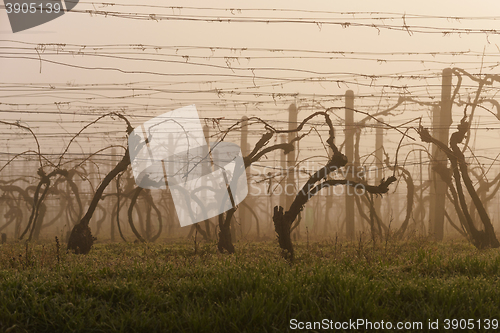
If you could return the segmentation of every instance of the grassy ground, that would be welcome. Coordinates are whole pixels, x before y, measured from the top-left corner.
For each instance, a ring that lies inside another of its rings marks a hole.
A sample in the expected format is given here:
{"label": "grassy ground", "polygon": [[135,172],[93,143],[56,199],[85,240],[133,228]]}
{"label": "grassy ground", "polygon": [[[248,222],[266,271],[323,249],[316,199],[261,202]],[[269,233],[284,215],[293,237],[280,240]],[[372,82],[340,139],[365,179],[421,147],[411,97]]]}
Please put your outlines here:
{"label": "grassy ground", "polygon": [[332,328],[343,323],[344,328],[336,331],[366,331],[368,326],[347,327],[345,322],[361,319],[393,325],[393,330],[381,329],[375,331],[397,331],[394,326],[399,322],[422,322],[423,327],[398,331],[428,331],[429,320],[438,324],[438,331],[452,331],[453,324],[464,326],[464,321],[446,323],[446,319],[472,319],[473,331],[494,331],[495,320],[500,320],[500,256],[498,250],[479,251],[464,242],[431,243],[423,239],[415,239],[405,243],[393,242],[374,244],[368,242],[340,243],[334,241],[296,244],[296,261],[292,266],[280,259],[276,243],[238,243],[236,255],[222,255],[216,252],[216,243],[197,244],[195,252],[194,243],[156,244],[97,244],[88,256],[65,254],[63,243],[59,256],[55,242],[38,245],[22,243],[0,245],[0,332],[99,332],[112,331],[135,332],[282,332],[319,322]]}

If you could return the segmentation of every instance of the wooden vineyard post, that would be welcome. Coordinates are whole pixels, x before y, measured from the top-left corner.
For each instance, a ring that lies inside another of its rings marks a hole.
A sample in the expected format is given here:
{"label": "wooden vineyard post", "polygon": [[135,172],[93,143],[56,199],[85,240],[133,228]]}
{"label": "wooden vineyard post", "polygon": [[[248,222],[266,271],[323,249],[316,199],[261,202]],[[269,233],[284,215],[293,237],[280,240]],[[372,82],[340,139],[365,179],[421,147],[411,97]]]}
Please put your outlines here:
{"label": "wooden vineyard post", "polygon": [[[383,144],[383,118],[379,118],[376,126],[375,151],[375,167],[376,173],[375,184],[379,184],[382,179],[383,175],[383,155],[384,151]],[[375,211],[378,216],[381,217],[381,198],[375,195],[374,200]]]}
{"label": "wooden vineyard post", "polygon": [[[347,175],[346,179],[352,181],[354,178],[354,136],[355,132],[354,123],[354,94],[352,90],[348,90],[345,94],[345,152],[348,162],[345,167],[347,170]],[[353,191],[349,191],[349,186],[345,186],[345,201],[346,223],[346,237],[352,241],[355,237],[355,200]]]}
{"label": "wooden vineyard post", "polygon": [[[285,207],[285,211],[289,209],[295,197],[297,190],[295,182],[295,174],[296,154],[295,149],[287,153],[287,173],[285,189],[285,197],[286,199],[284,209]],[[292,103],[288,109],[289,116],[288,125],[288,130],[295,130],[297,127],[297,109],[296,104]],[[297,132],[288,132],[288,142],[292,142],[293,139],[297,136]],[[300,236],[299,228],[295,228],[295,238]],[[295,143],[294,145],[296,148],[297,146]]]}
{"label": "wooden vineyard post", "polygon": [[[98,185],[96,179],[97,181],[97,174],[95,166],[92,157],[90,157],[87,162],[88,166],[88,170],[89,192],[88,190],[89,196],[89,202],[92,197],[93,196]],[[97,210],[94,214],[93,222],[94,221],[98,221],[100,220],[101,212]],[[107,203],[114,200],[110,198],[104,201],[106,202]],[[97,230],[97,225],[96,223],[93,227],[94,230]],[[70,188],[69,185],[66,185],[68,192]],[[115,222],[112,220],[109,221],[112,225]],[[93,153],[89,150],[89,155]],[[110,216],[112,211],[113,210],[110,210]],[[87,200],[87,198],[84,199]],[[73,225],[70,226],[73,227]]]}
{"label": "wooden vineyard post", "polygon": [[[332,187],[328,187],[330,188],[325,189],[326,195],[325,203],[324,218],[324,235],[327,235],[329,231],[329,227],[331,227],[330,214],[329,214],[332,208],[333,208],[334,200],[333,196],[335,192],[334,192]],[[328,156],[329,160],[332,157],[333,153],[331,149],[332,148],[328,149]],[[332,142],[335,144],[335,129],[333,129],[333,131],[334,137]]]}
{"label": "wooden vineyard post", "polygon": [[[209,127],[208,125],[204,125],[203,129],[205,140],[207,144],[206,149],[204,149],[203,156],[204,156],[209,153],[210,145],[210,132]],[[208,238],[209,240],[211,238],[210,225],[210,219],[208,219],[204,221],[205,226],[205,230]],[[203,174],[207,174],[211,172],[211,170],[205,170],[201,173]],[[210,166],[205,163],[203,165],[204,168],[210,168],[208,167]],[[206,183],[202,185],[206,186]],[[205,195],[202,196],[205,197]]]}
{"label": "wooden vineyard post", "polygon": [[[287,176],[286,160],[286,156],[282,150],[281,149],[280,158],[280,163],[281,175],[280,182],[279,180],[281,190],[279,198],[279,206],[284,207],[285,207],[286,203],[286,198],[284,180]],[[281,133],[280,138],[282,144],[286,143],[286,135]]]}
{"label": "wooden vineyard post", "polygon": [[[0,226],[1,226],[8,221],[5,219],[4,218],[7,211],[7,205],[5,200],[7,200],[5,197],[5,196],[0,198]],[[6,179],[5,177],[0,177],[0,180],[5,181],[8,179],[12,179],[10,177]],[[7,154],[7,160],[10,160],[10,157],[8,153]],[[6,173],[0,173],[0,176],[4,175]],[[5,171],[9,170],[10,169],[5,169]]]}
{"label": "wooden vineyard post", "polygon": [[[115,240],[115,221],[112,220],[112,214],[108,214],[110,219],[110,233],[111,241],[114,242]],[[111,154],[112,156],[111,161],[112,161],[111,165],[116,165],[117,161],[116,156],[116,149],[112,147]],[[114,207],[113,206],[114,200],[109,200],[108,203],[108,212],[112,212]],[[112,193],[116,193],[117,190],[115,181],[114,183],[113,181],[111,185],[112,191]]]}
{"label": "wooden vineyard post", "polygon": [[[451,108],[451,97],[452,71],[449,67],[443,70],[442,79],[442,86],[440,107],[433,107],[433,136],[448,147],[449,131],[452,121]],[[435,240],[439,241],[443,240],[444,234],[444,221],[447,184],[441,178],[438,173],[433,170],[431,174],[431,207],[429,232],[434,236]],[[433,169],[447,167],[447,157],[444,152],[433,144],[432,151],[433,160],[432,163]]]}
{"label": "wooden vineyard post", "polygon": [[419,209],[418,220],[422,227],[421,234],[425,234],[425,224],[423,220],[424,220],[424,204],[423,199],[424,195],[423,194],[424,190],[423,185],[423,169],[422,154],[422,150],[420,150],[419,153],[419,167],[420,165],[419,172],[419,178],[420,182],[419,187],[420,185],[419,198],[421,208]]}
{"label": "wooden vineyard post", "polygon": [[[166,194],[167,202],[169,221],[168,220],[169,225],[169,231],[172,231],[174,225],[179,225],[179,223],[172,196],[171,192],[168,186],[167,187],[167,196]],[[172,133],[169,133],[168,138],[168,151],[174,151],[175,147],[174,137]],[[168,174],[174,174],[174,164],[172,163],[168,163],[167,167],[168,171]]]}
{"label": "wooden vineyard post", "polygon": [[[245,115],[241,119],[241,130],[240,145],[242,156],[247,156],[249,152],[248,147],[248,119]],[[241,232],[243,233],[243,230],[248,230],[249,226],[249,217],[250,213],[247,207],[243,205],[239,205],[238,209],[239,213],[240,227]],[[249,195],[245,198],[243,202],[250,205],[250,192]],[[248,182],[249,169],[248,167],[245,171],[247,176],[247,180]],[[235,226],[233,223],[232,227],[234,228]]]}
{"label": "wooden vineyard post", "polygon": [[[295,150],[293,150],[287,154],[287,174],[285,190],[286,194],[286,205],[284,206],[285,210],[288,210],[295,197],[295,171]],[[288,129],[292,130],[296,129],[297,125],[297,109],[295,104],[291,104],[288,109],[289,113]],[[288,135],[288,142],[291,142],[296,136],[296,132],[289,132]]]}

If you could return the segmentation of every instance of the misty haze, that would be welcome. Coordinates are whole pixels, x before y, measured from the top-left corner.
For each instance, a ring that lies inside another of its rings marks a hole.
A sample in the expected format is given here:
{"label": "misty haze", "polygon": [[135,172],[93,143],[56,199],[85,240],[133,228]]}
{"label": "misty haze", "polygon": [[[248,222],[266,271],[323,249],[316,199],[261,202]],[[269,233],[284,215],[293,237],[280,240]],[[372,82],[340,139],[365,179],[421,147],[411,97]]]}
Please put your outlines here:
{"label": "misty haze", "polygon": [[21,1],[5,1],[0,7],[0,300],[0,330],[8,332],[101,331],[175,332],[350,331],[493,331],[498,328],[500,199],[500,89],[500,30],[497,1],[482,1],[480,6],[463,1],[405,3],[396,1],[335,3],[327,1],[240,1],[169,3],[121,1],[117,3],[65,2],[61,13],[36,26],[14,23],[11,10],[28,18]]}

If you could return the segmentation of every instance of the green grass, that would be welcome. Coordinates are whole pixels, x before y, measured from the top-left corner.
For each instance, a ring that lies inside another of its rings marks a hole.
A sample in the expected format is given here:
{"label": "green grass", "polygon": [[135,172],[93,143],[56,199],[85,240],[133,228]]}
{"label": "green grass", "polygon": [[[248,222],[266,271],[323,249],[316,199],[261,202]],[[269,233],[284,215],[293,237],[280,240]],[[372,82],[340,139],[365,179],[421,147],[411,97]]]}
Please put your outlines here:
{"label": "green grass", "polygon": [[290,331],[290,319],[306,322],[327,319],[340,322],[359,319],[388,322],[421,321],[426,331],[428,320],[439,320],[440,331],[444,331],[444,319],[500,319],[500,256],[497,249],[479,251],[465,242],[432,243],[420,238],[405,243],[395,242],[376,244],[366,242],[342,243],[334,241],[296,244],[296,261],[292,266],[281,259],[275,243],[237,243],[235,256],[217,254],[215,243],[198,244],[195,254],[194,243],[153,244],[97,244],[87,256],[67,254],[62,249],[58,263],[55,242],[40,245],[20,243],[0,245],[0,332],[104,332],[111,331],[134,332],[279,332]]}

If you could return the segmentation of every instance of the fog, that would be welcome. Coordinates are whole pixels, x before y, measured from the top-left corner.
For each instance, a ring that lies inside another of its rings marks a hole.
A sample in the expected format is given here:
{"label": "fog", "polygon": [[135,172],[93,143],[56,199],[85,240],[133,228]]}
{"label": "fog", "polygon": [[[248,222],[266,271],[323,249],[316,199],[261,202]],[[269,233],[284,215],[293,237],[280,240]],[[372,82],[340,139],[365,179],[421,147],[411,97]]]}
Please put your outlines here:
{"label": "fog", "polygon": [[[416,130],[420,123],[436,135],[443,126],[433,123],[433,107],[438,106],[442,97],[442,70],[453,67],[452,93],[459,83],[457,73],[462,73],[463,81],[454,96],[450,134],[456,130],[467,103],[474,103],[479,86],[475,79],[497,74],[500,39],[498,34],[497,1],[482,1],[481,6],[465,1],[422,1],[410,3],[398,1],[333,3],[327,1],[219,2],[215,5],[200,1],[178,2],[167,7],[151,2],[124,1],[112,4],[79,3],[75,10],[43,25],[14,34],[11,30],[5,9],[0,9],[0,164],[1,181],[0,227],[10,240],[22,236],[33,210],[30,200],[36,196],[40,164],[46,174],[59,167],[74,173],[73,180],[79,195],[61,177],[52,179],[37,228],[32,234],[44,238],[60,237],[64,240],[86,212],[99,184],[125,153],[127,145],[126,123],[115,116],[100,117],[112,112],[125,116],[135,127],[156,116],[195,103],[203,124],[209,127],[208,141],[224,140],[241,144],[241,125],[233,126],[244,116],[249,117],[248,146],[241,149],[248,155],[266,130],[265,122],[277,131],[296,126],[314,112],[329,110],[335,131],[335,145],[345,154],[345,94],[350,89],[354,95],[354,122],[359,122],[359,149],[354,150],[364,183],[374,185],[394,174],[398,179],[383,196],[374,196],[385,234],[398,231],[407,219],[406,235],[432,235],[430,179],[432,146],[422,141]],[[288,162],[288,173],[280,167],[286,158],[280,150],[267,154],[247,168],[249,194],[232,223],[233,240],[274,239],[273,207],[286,204],[285,185],[290,184],[290,201],[313,172],[325,165],[332,153],[325,143],[330,133],[323,117],[308,121],[298,135],[308,134],[295,143],[295,162]],[[140,195],[135,209],[128,213],[135,184],[130,169],[109,184],[89,224],[98,241],[121,241],[116,219],[117,183],[122,200],[119,223],[124,239],[134,240],[129,214],[142,237],[164,239],[202,237],[193,227],[180,227],[168,190],[150,190],[157,212],[144,195]],[[498,111],[495,107],[498,84],[495,80],[481,88],[480,107],[469,105],[468,112],[475,109],[464,152],[474,186],[481,196],[496,231],[499,227],[499,194],[494,194],[498,181]],[[346,194],[353,187],[335,186],[312,197],[301,212],[298,226],[292,234],[293,239],[346,237]],[[374,237],[367,194],[352,192],[357,198],[354,228],[356,237]],[[455,205],[447,198],[444,237],[463,237]],[[381,129],[388,163],[376,156],[376,129]],[[408,177],[402,170],[393,171],[396,161],[412,178],[412,212],[408,215]],[[217,218],[199,225],[212,231],[207,238],[216,239]],[[289,123],[289,108],[293,103],[297,109],[297,122]],[[483,229],[477,212],[471,207],[471,215],[478,229]],[[274,133],[269,145],[281,143],[280,133]],[[383,112],[381,122],[369,117]],[[472,198],[466,192],[464,200],[472,206]],[[334,179],[346,178],[339,169]],[[286,175],[294,174],[292,182]]]}

